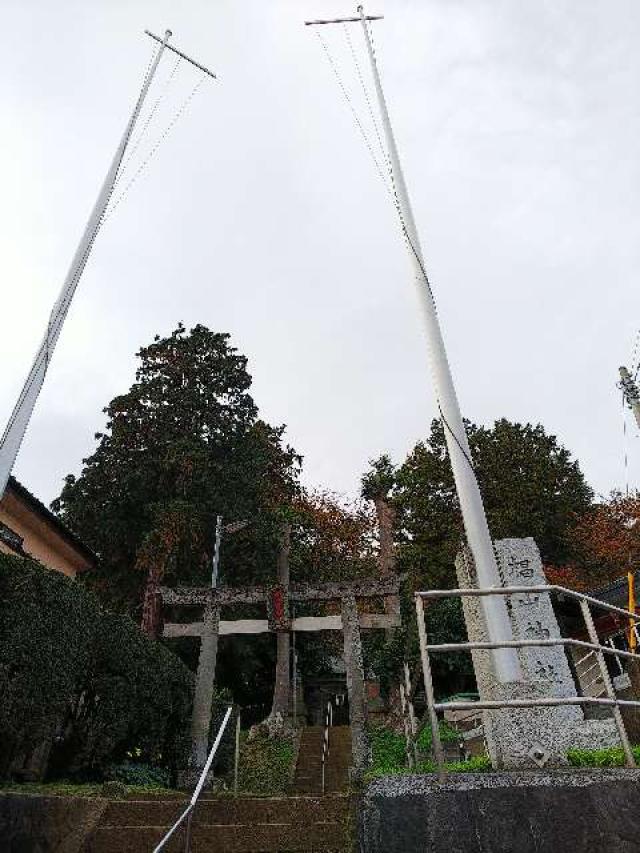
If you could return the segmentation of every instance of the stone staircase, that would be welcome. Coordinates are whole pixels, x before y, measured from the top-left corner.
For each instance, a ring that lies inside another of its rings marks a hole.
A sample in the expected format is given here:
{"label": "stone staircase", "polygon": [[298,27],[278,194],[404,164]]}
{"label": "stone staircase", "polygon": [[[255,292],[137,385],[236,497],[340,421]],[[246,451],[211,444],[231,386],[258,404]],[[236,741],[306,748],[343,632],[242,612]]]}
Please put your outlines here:
{"label": "stone staircase", "polygon": [[[321,796],[322,767],[321,763],[323,727],[303,728],[291,796],[272,798],[218,796],[204,793],[197,807],[192,827],[192,853],[291,853],[347,853],[353,849],[350,833],[350,799],[347,793],[351,760],[351,734],[348,725],[331,728],[330,750],[325,770],[325,796]],[[187,806],[187,800],[178,797],[171,799],[114,800],[108,803],[97,825],[84,845],[83,853],[150,853]],[[184,849],[184,833],[181,829],[166,847],[167,853],[181,853]]]}
{"label": "stone staircase", "polygon": [[[196,809],[192,832],[192,853],[308,853],[348,853],[353,849],[350,837],[350,800],[346,795],[329,795],[324,797],[296,796],[273,798],[203,796]],[[110,801],[101,819],[83,848],[83,853],[150,853],[182,812],[187,802],[181,799],[165,800],[147,799]],[[184,833],[181,829],[164,849],[169,853],[184,853]]]}
{"label": "stone staircase", "polygon": [[[322,794],[322,740],[324,731],[323,727],[307,727],[303,730],[292,789],[296,794]],[[351,731],[349,726],[337,726],[330,729],[330,749],[325,769],[325,790],[326,794],[345,792],[349,784],[349,771],[352,761]]]}

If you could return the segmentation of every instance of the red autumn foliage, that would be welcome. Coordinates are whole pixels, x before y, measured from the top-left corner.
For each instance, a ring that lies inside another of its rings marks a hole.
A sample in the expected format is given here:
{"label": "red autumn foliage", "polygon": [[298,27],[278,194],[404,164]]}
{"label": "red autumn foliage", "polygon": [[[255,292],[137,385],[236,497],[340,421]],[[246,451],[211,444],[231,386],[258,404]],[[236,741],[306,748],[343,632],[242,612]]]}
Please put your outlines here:
{"label": "red autumn foliage", "polygon": [[608,500],[594,505],[581,515],[568,533],[569,550],[572,555],[571,563],[564,566],[549,566],[544,569],[549,581],[578,590],[593,590],[625,575],[629,570],[634,571],[640,567],[640,495],[623,496],[615,492]]}

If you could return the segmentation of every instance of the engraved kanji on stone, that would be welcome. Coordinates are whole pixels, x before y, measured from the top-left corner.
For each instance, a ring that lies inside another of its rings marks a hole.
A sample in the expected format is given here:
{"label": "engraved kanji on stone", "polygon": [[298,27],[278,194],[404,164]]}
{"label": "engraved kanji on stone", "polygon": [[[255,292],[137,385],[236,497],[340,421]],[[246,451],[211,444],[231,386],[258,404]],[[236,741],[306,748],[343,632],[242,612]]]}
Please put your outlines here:
{"label": "engraved kanji on stone", "polygon": [[508,567],[510,575],[516,575],[524,579],[529,579],[533,577],[534,573],[534,569],[529,559],[517,559],[511,555],[508,562]]}
{"label": "engraved kanji on stone", "polygon": [[544,662],[538,659],[536,660],[534,672],[536,676],[542,680],[554,683],[561,683],[562,679],[554,664]]}
{"label": "engraved kanji on stone", "polygon": [[524,633],[526,637],[538,639],[550,639],[550,630],[546,627],[543,624],[540,620],[529,620],[525,626]]}
{"label": "engraved kanji on stone", "polygon": [[527,593],[522,594],[515,595],[515,600],[518,605],[523,607],[527,606],[537,606],[540,598],[539,594]]}

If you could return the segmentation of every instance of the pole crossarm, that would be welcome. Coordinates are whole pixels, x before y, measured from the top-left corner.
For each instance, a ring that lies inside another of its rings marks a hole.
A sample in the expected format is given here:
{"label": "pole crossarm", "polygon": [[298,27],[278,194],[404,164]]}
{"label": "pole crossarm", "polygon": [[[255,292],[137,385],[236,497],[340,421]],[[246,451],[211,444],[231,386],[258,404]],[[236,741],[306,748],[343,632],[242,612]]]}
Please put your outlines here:
{"label": "pole crossarm", "polygon": [[[323,19],[307,21],[304,22],[305,26],[313,26],[335,24],[343,23],[360,22],[364,20],[359,16],[355,17],[351,17],[334,19]],[[383,20],[385,16],[364,16],[365,21],[372,21]]]}
{"label": "pole crossarm", "polygon": [[[165,48],[169,50],[188,62],[201,71],[212,78],[218,80],[217,75],[176,48],[166,43]],[[161,43],[164,41],[149,30],[145,30],[144,33],[156,41]]]}

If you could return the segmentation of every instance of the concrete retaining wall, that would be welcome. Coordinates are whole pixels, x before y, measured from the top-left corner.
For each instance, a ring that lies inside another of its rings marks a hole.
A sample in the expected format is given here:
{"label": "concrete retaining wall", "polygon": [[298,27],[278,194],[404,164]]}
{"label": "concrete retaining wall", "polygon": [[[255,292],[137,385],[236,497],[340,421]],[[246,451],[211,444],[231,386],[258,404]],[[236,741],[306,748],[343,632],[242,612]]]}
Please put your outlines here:
{"label": "concrete retaining wall", "polygon": [[361,853],[529,853],[637,853],[640,849],[640,771],[611,769],[594,771],[514,772],[451,775],[446,783],[438,783],[435,776],[399,776],[376,780],[365,789],[360,803],[358,826]]}
{"label": "concrete retaining wall", "polygon": [[85,840],[97,824],[108,803],[105,799],[58,797],[6,793],[0,795],[0,853],[80,853]]}

